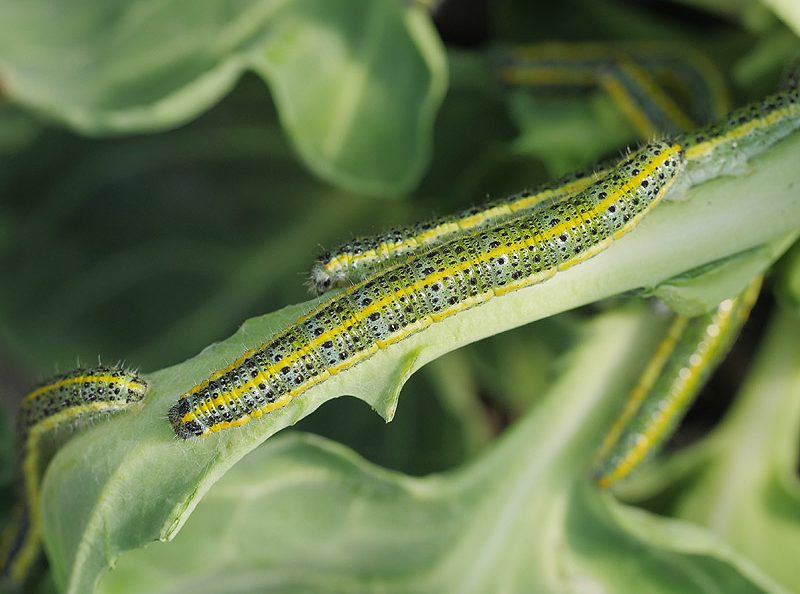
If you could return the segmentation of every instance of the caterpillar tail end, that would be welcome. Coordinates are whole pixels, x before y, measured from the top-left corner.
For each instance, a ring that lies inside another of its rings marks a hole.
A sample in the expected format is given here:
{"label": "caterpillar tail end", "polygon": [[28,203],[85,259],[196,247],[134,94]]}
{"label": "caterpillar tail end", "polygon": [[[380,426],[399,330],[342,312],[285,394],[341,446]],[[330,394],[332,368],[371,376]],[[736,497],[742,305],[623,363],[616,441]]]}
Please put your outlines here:
{"label": "caterpillar tail end", "polygon": [[185,421],[183,420],[185,416],[191,409],[189,401],[184,398],[180,398],[177,403],[170,408],[168,414],[168,419],[176,435],[184,440],[197,437],[203,434],[203,428],[200,423],[195,420]]}

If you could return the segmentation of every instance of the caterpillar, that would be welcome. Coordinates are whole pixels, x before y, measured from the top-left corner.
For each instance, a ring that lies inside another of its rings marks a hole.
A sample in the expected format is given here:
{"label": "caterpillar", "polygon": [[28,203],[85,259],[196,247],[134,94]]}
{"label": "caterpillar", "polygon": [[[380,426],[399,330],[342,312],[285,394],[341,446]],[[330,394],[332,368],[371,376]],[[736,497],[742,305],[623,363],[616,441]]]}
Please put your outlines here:
{"label": "caterpillar", "polygon": [[552,183],[545,184],[533,191],[523,192],[501,200],[492,201],[481,207],[474,207],[463,210],[451,216],[439,217],[414,225],[394,228],[370,237],[357,238],[332,251],[320,255],[311,267],[308,284],[313,294],[322,294],[333,288],[359,281],[379,267],[384,266],[414,251],[445,242],[463,232],[496,224],[502,221],[531,211],[541,206],[578,193],[608,172],[608,167],[601,167],[596,170],[581,171],[564,177]]}
{"label": "caterpillar", "polygon": [[687,162],[683,185],[690,186],[724,175],[733,175],[742,171],[749,158],[757,154],[787,135],[800,128],[800,88],[795,84],[754,103],[733,111],[723,120],[679,137],[678,141],[685,147]]}
{"label": "caterpillar", "polygon": [[660,134],[674,134],[691,130],[694,126],[692,121],[669,95],[665,93],[647,71],[633,60],[625,56],[620,56],[612,65],[600,71],[600,85],[612,99],[612,100],[633,124],[641,136],[645,138]]}
{"label": "caterpillar", "polygon": [[[711,374],[728,352],[743,326],[758,295],[762,281],[759,275],[741,295],[724,301],[711,313],[691,319],[676,315],[669,330],[603,441],[592,464],[596,485],[606,489],[626,477],[652,452],[658,449],[675,429]],[[790,79],[785,90],[731,113],[724,122],[712,124],[696,132],[686,134],[678,139],[686,149],[687,169],[679,184],[692,185],[720,175],[735,173],[747,159],[800,126],[797,84]]]}
{"label": "caterpillar", "polygon": [[[550,44],[516,47],[506,52],[501,59],[500,76],[506,84],[517,86],[553,87],[571,90],[597,86],[606,89],[619,109],[638,122],[644,138],[652,137],[656,130],[684,132],[694,127],[692,120],[664,93],[647,72],[647,68],[672,73],[668,67],[682,65],[677,69],[679,82],[688,80],[686,87],[693,103],[705,103],[696,99],[709,95],[705,91],[693,96],[694,91],[724,89],[717,71],[701,54],[658,45],[636,45],[629,50],[600,44]],[[317,295],[362,279],[378,265],[386,265],[413,251],[446,241],[463,231],[495,224],[504,219],[523,214],[543,204],[563,198],[585,189],[593,180],[607,172],[614,163],[604,163],[595,167],[569,175],[533,190],[410,226],[397,227],[369,237],[359,237],[319,256],[312,265],[307,285],[312,293]],[[727,103],[725,92],[714,92],[716,105],[721,103],[724,114]],[[702,83],[708,79],[714,82],[705,88]],[[711,120],[703,110],[702,118]]]}
{"label": "caterpillar", "polygon": [[55,451],[75,429],[96,418],[123,410],[142,400],[147,388],[146,382],[134,372],[118,367],[99,366],[91,369],[80,368],[52,378],[36,387],[22,399],[17,419],[18,467],[21,489],[21,503],[16,507],[11,520],[0,539],[0,561],[4,577],[13,586],[19,588],[29,579],[38,563],[41,554],[39,500],[39,484],[49,461]]}
{"label": "caterpillar", "polygon": [[604,489],[626,477],[650,453],[662,444],[681,420],[712,372],[729,351],[746,320],[758,296],[762,280],[759,275],[739,296],[723,301],[710,313],[690,319],[677,315],[664,339],[626,402],[625,406],[606,435],[593,464],[595,482]]}
{"label": "caterpillar", "polygon": [[[662,42],[641,42],[613,44],[548,42],[532,45],[524,45],[501,49],[495,61],[498,79],[511,87],[530,87],[535,91],[552,90],[580,91],[600,88],[600,74],[610,68],[621,57],[633,62],[655,79],[659,88],[669,90],[669,95],[689,108],[692,121],[703,123],[711,122],[730,111],[730,97],[723,77],[712,61],[701,52],[685,46]],[[676,122],[667,122],[671,126]]]}
{"label": "caterpillar", "polygon": [[[672,134],[688,131],[694,127],[693,118],[685,113],[672,96],[663,90],[664,81],[677,88],[690,105],[700,105],[695,111],[699,122],[711,121],[720,111],[713,111],[719,102],[724,105],[721,113],[727,112],[726,96],[718,98],[721,77],[709,62],[699,53],[681,50],[666,44],[630,45],[546,43],[507,49],[498,57],[497,76],[506,86],[528,88],[538,91],[573,92],[594,89],[604,90],[643,138],[665,133]],[[715,105],[708,106],[706,97],[714,96]],[[656,78],[660,73],[662,80]]]}
{"label": "caterpillar", "polygon": [[[680,366],[686,352],[702,351],[704,334],[710,323],[707,316],[691,319],[677,316],[671,329],[605,440],[593,465],[602,468],[614,467],[615,460],[625,460],[622,471],[598,475],[598,485],[607,487],[632,471],[649,452],[657,448],[673,430],[722,356],[695,357],[697,364],[687,368]],[[718,175],[737,172],[734,166],[720,167],[715,160],[728,158],[728,153],[737,151],[741,162],[798,127],[796,68],[785,91],[733,112],[723,122],[709,125],[699,131],[681,135],[677,141],[686,147],[688,166],[694,170],[691,178],[684,178],[681,184],[697,183]],[[425,224],[395,230],[391,237],[366,238],[346,246],[333,255],[324,256],[315,263],[316,279],[326,279],[324,266],[334,261],[340,279],[347,279],[347,267],[356,264],[362,271],[369,271],[391,261],[400,253],[408,253],[420,248],[422,238],[431,243],[458,233],[459,223],[468,216],[479,225],[490,224],[495,214],[503,212],[501,203],[493,202],[482,211],[473,209],[436,222],[435,229],[447,229],[447,234],[428,233]],[[716,327],[732,341],[747,317],[748,305],[737,316],[712,318]],[[639,102],[647,103],[658,97],[631,68],[632,75],[626,86],[641,91],[629,94]],[[642,427],[650,411],[664,408],[670,412],[658,421],[659,434],[643,436]],[[570,194],[568,186],[559,192],[560,184],[575,180],[566,179],[544,187],[548,201],[555,201]],[[679,405],[670,401],[674,396],[664,387],[681,382],[693,388],[683,391]],[[747,303],[756,296],[751,291],[732,300],[734,304]],[[356,250],[357,262],[349,262],[347,256]],[[714,101],[719,109],[726,103],[718,98]],[[629,95],[621,94],[616,103],[622,103]],[[532,200],[529,207],[534,208],[542,204]],[[516,197],[512,197],[507,204],[515,204]],[[642,111],[653,113],[657,109],[649,108]],[[675,124],[673,129],[686,126]]]}
{"label": "caterpillar", "polygon": [[177,436],[186,439],[241,425],[285,404],[314,385],[435,322],[493,298],[542,281],[597,254],[634,227],[643,216],[660,201],[684,168],[684,157],[679,144],[654,141],[631,154],[580,193],[495,226],[469,232],[372,275],[328,299],[266,343],[245,353],[231,364],[181,395],[167,415]]}
{"label": "caterpillar", "polygon": [[[389,264],[397,258],[452,238],[464,230],[494,224],[505,218],[522,215],[547,203],[580,191],[608,171],[607,165],[599,165],[595,171],[589,170],[566,177],[532,191],[464,211],[411,226],[399,227],[378,235],[355,239],[319,256],[311,268],[308,284],[314,293],[321,294],[334,287],[340,287],[359,280],[381,265]],[[718,176],[738,173],[748,158],[800,127],[800,99],[796,85],[734,111],[722,120],[695,131],[679,135],[675,140],[685,148],[688,171],[678,183],[680,191]]]}

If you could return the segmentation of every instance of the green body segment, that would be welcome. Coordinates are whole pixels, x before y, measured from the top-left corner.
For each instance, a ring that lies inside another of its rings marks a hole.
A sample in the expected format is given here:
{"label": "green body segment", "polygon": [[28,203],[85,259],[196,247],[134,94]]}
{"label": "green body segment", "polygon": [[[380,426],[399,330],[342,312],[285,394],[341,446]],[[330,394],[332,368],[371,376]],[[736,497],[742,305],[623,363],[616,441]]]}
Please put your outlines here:
{"label": "green body segment", "polygon": [[594,462],[594,476],[598,485],[605,488],[628,476],[651,452],[656,451],[672,433],[716,367],[726,355],[747,319],[760,290],[761,282],[760,276],[739,296],[723,301],[713,312],[690,319],[677,317],[628,399],[622,411],[607,434]]}
{"label": "green body segment", "polygon": [[689,187],[723,175],[734,175],[746,171],[746,163],[749,158],[762,152],[771,145],[800,128],[800,88],[795,83],[788,88],[732,112],[723,120],[679,137],[677,141],[686,148],[687,166],[682,185]]}
{"label": "green body segment", "polygon": [[[607,166],[598,166],[596,172],[581,172],[529,192],[467,210],[448,217],[441,217],[415,225],[395,229],[370,237],[358,238],[320,256],[312,267],[309,284],[315,293],[322,294],[331,288],[349,285],[419,249],[425,249],[448,240],[467,230],[490,226],[510,217],[523,215],[541,206],[575,194],[607,171]],[[762,151],[776,141],[800,127],[800,102],[796,69],[785,90],[737,110],[715,123],[696,131],[680,135],[676,142],[686,148],[687,170],[678,183],[681,191],[715,177],[740,173],[749,157]],[[571,77],[581,80],[581,59],[587,63],[586,69],[596,73],[597,64],[591,60],[607,59],[608,49],[603,45],[574,47],[548,44],[528,50],[521,47],[518,51],[523,58],[529,57],[528,51],[535,51],[535,59],[544,63],[549,59],[558,64],[558,72],[566,71]],[[639,110],[645,113],[661,112],[664,118],[670,121],[672,111],[659,109],[658,90],[633,71],[628,76],[616,78],[612,84],[632,90],[628,96],[623,92],[616,102],[621,110]],[[724,93],[716,90],[714,102],[707,108],[715,112],[728,104]],[[674,119],[671,129],[680,129],[686,124]],[[641,61],[657,64],[660,54]],[[569,58],[563,57],[568,50],[576,54]],[[715,82],[710,88],[717,89],[721,83]],[[670,60],[661,57],[661,62],[669,64]]]}
{"label": "green body segment", "polygon": [[537,283],[594,255],[634,227],[641,217],[657,204],[684,168],[680,145],[654,141],[633,153],[582,192],[496,226],[458,235],[456,239],[419,253],[375,274],[332,297],[265,344],[246,353],[240,358],[182,395],[168,414],[176,434],[184,439],[243,424],[285,404],[314,385],[435,322],[492,298]]}
{"label": "green body segment", "polygon": [[505,220],[528,213],[540,207],[573,195],[585,189],[607,172],[608,168],[602,166],[595,170],[581,171],[535,189],[461,211],[453,215],[438,217],[413,225],[398,227],[372,236],[357,238],[319,256],[312,266],[308,284],[313,293],[322,294],[333,288],[347,286],[359,281],[378,270],[390,266],[413,252],[446,242],[458,235],[472,230],[493,226]]}
{"label": "green body segment", "polygon": [[41,555],[39,493],[41,479],[52,455],[74,430],[98,417],[126,409],[143,398],[148,385],[135,373],[121,368],[100,366],[92,369],[77,369],[44,382],[24,397],[20,405],[17,423],[17,435],[21,492],[21,500],[0,540],[0,560],[5,578],[12,587],[19,588],[26,583],[37,566]]}
{"label": "green body segment", "polygon": [[[546,43],[512,48],[502,53],[498,60],[497,75],[504,84],[513,88],[525,88],[533,91],[563,93],[598,89],[605,92],[643,138],[649,138],[659,134],[675,134],[693,129],[695,122],[708,122],[727,112],[728,103],[721,77],[711,63],[700,54],[665,44],[621,44],[617,45],[585,43]],[[689,114],[685,112],[678,99],[693,108]],[[672,89],[673,93],[666,92],[665,88]]]}
{"label": "green body segment", "polygon": [[[605,89],[617,107],[633,122],[644,140],[664,132],[673,133],[685,132],[694,127],[693,121],[663,89],[660,83],[670,83],[694,110],[698,122],[712,121],[727,112],[728,100],[720,74],[702,54],[660,44],[617,46],[593,44],[563,44],[551,43],[516,48],[508,51],[499,59],[498,76],[509,86],[572,92],[595,87]],[[526,214],[537,208],[580,192],[612,166],[607,163],[562,178],[530,191],[413,225],[394,228],[372,236],[355,238],[319,256],[311,268],[308,284],[313,294],[322,294],[333,288],[348,286],[418,250],[448,241],[460,233],[497,224],[506,219]],[[660,73],[657,81],[649,72]]]}

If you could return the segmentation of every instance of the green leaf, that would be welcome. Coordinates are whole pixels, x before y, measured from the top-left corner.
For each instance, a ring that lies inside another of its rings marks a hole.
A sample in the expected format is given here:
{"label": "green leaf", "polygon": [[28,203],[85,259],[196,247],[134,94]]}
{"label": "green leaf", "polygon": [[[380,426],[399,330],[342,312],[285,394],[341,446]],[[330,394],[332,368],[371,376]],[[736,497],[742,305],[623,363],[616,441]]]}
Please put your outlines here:
{"label": "green leaf", "polygon": [[553,176],[558,176],[596,161],[618,149],[635,141],[635,132],[616,106],[604,95],[596,93],[580,99],[542,98],[523,91],[510,93],[509,102],[511,111],[520,130],[520,135],[514,144],[514,149],[521,154],[535,155],[544,161]]}
{"label": "green leaf", "polygon": [[353,191],[396,196],[415,186],[429,160],[433,120],[446,88],[446,66],[440,42],[425,13],[394,0],[243,0],[233,3],[217,0],[163,2],[144,0],[135,3],[113,0],[100,6],[85,0],[66,7],[51,0],[4,3],[0,9],[0,70],[4,91],[20,102],[89,135],[156,130],[178,126],[217,102],[246,70],[254,70],[270,84],[284,126],[307,165],[318,174]]}
{"label": "green leaf", "polygon": [[651,293],[666,302],[675,312],[688,317],[698,316],[710,310],[723,300],[740,294],[755,276],[762,273],[793,244],[799,234],[795,232],[768,244],[745,252],[679,276],[657,286]]}
{"label": "green leaf", "polygon": [[796,472],[798,458],[797,445],[800,432],[800,317],[780,310],[773,320],[755,366],[732,409],[723,422],[708,438],[674,456],[661,465],[655,465],[622,493],[632,499],[668,502],[658,507],[659,511],[706,526],[791,592],[800,591],[800,576],[796,568],[797,552],[800,548],[800,484]]}
{"label": "green leaf", "polygon": [[46,474],[43,491],[46,542],[56,581],[69,592],[89,592],[98,574],[122,551],[140,546],[149,540],[172,537],[208,489],[237,461],[274,433],[309,414],[326,401],[347,393],[362,399],[388,420],[393,414],[402,382],[417,368],[447,352],[484,337],[636,287],[654,285],[681,272],[767,242],[796,229],[800,216],[800,198],[786,189],[798,182],[797,156],[800,149],[800,134],[794,134],[753,160],[748,176],[719,179],[693,189],[684,202],[661,205],[633,231],[601,254],[544,282],[490,301],[435,324],[378,353],[366,361],[326,380],[260,421],[207,438],[181,442],[174,437],[164,415],[179,395],[250,348],[261,344],[313,306],[314,302],[296,305],[245,323],[235,335],[177,366],[147,375],[152,388],[139,414],[125,414],[76,438],[57,455]]}
{"label": "green leaf", "polygon": [[777,288],[777,292],[778,296],[781,300],[782,305],[793,310],[796,314],[800,315],[800,243],[798,243],[787,253],[778,266],[779,274]]}
{"label": "green leaf", "polygon": [[126,554],[101,584],[100,592],[119,594],[142,592],[384,592],[653,592],[778,592],[770,583],[709,534],[685,524],[663,520],[623,507],[592,487],[586,477],[586,462],[614,408],[643,344],[651,341],[647,316],[641,307],[599,318],[581,336],[580,346],[568,357],[559,381],[539,407],[472,464],[447,474],[415,479],[380,470],[338,444],[296,433],[274,439],[243,460],[209,492],[175,541]]}
{"label": "green leaf", "polygon": [[790,27],[800,36],[800,4],[793,0],[762,0],[762,2],[768,6]]}

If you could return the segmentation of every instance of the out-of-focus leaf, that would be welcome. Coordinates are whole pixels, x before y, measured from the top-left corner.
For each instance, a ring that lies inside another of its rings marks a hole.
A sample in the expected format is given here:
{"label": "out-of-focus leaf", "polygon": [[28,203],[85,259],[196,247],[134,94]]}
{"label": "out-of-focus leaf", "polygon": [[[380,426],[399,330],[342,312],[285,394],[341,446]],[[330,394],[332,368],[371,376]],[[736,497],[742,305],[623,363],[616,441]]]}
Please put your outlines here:
{"label": "out-of-focus leaf", "polygon": [[720,426],[705,440],[678,453],[662,464],[654,464],[621,493],[629,498],[647,502],[661,512],[706,526],[791,592],[800,591],[800,573],[796,570],[797,552],[800,548],[800,481],[796,475],[800,423],[800,318],[786,311],[779,311],[773,320],[755,366],[733,408]]}
{"label": "out-of-focus leaf", "polygon": [[623,314],[610,314],[593,323],[567,361],[561,379],[537,408],[476,462],[455,472],[416,480],[376,468],[339,445],[298,434],[275,439],[247,457],[210,491],[179,535],[169,545],[159,544],[123,556],[116,569],[104,578],[100,591],[108,594],[186,592],[370,592],[604,592],[779,592],[710,534],[685,524],[660,519],[623,507],[593,488],[585,476],[586,462],[616,405],[615,398],[629,379],[630,363],[641,355],[641,344],[651,342],[641,307]]}
{"label": "out-of-focus leaf", "polygon": [[15,100],[86,133],[99,134],[156,130],[177,126],[219,101],[246,69],[257,71],[271,86],[284,126],[309,167],[327,179],[357,192],[396,196],[415,186],[429,160],[432,122],[446,88],[446,67],[440,42],[425,13],[395,0],[242,0],[231,2],[215,0],[164,2],[145,0],[133,3],[113,0],[101,5],[85,0],[67,6],[50,0],[4,2],[0,9],[0,78],[4,91]]}
{"label": "out-of-focus leaf", "polygon": [[[632,232],[595,257],[544,282],[490,301],[434,324],[313,387],[286,406],[240,428],[184,443],[176,440],[164,416],[179,395],[242,354],[243,350],[260,345],[319,302],[307,302],[246,322],[235,335],[183,363],[147,376],[152,387],[140,412],[120,416],[74,439],[55,457],[45,477],[43,496],[45,537],[56,581],[70,592],[88,592],[100,572],[120,553],[159,536],[172,536],[205,492],[237,461],[276,432],[316,410],[323,402],[347,393],[363,399],[387,420],[393,416],[400,388],[412,372],[441,355],[478,339],[602,298],[645,285],[655,284],[680,272],[769,241],[794,229],[800,216],[800,198],[788,191],[799,173],[795,165],[800,138],[797,133],[753,160],[751,174],[743,178],[715,180],[693,189],[685,202],[661,205]],[[136,501],[136,505],[119,505],[119,501]]]}
{"label": "out-of-focus leaf", "polygon": [[743,57],[737,61],[733,69],[733,77],[738,86],[746,90],[748,96],[755,97],[771,92],[775,87],[783,82],[781,78],[785,73],[786,66],[793,60],[797,58],[798,48],[798,39],[795,33],[779,23],[773,23],[767,34],[756,39]]}
{"label": "out-of-focus leaf", "polygon": [[604,95],[594,94],[578,99],[546,99],[519,91],[512,94],[510,102],[511,110],[520,129],[520,135],[513,147],[521,153],[534,155],[546,162],[551,175],[557,176],[576,169],[610,154],[614,154],[623,147],[636,141],[634,131],[617,108]]}
{"label": "out-of-focus leaf", "polygon": [[777,293],[784,306],[792,310],[798,315],[800,315],[800,243],[798,243],[788,252],[779,265],[779,274],[777,288]]}
{"label": "out-of-focus leaf", "polygon": [[760,0],[765,4],[771,8],[784,22],[794,30],[796,34],[800,35],[800,4],[794,0]]}

